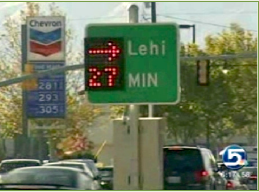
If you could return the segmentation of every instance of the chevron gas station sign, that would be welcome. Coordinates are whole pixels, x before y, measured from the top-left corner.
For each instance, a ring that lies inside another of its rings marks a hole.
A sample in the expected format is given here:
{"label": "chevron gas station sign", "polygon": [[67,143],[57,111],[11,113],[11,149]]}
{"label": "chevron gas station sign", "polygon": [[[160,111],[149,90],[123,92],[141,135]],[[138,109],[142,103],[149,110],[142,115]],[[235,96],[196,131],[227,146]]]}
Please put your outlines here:
{"label": "chevron gas station sign", "polygon": [[28,17],[27,20],[27,61],[65,61],[65,21],[64,17],[51,17]]}
{"label": "chevron gas station sign", "polygon": [[[27,66],[31,66],[32,73],[36,73],[40,71],[65,66],[66,57],[65,50],[65,17],[57,16],[54,17],[50,16],[36,17],[27,17],[26,34],[26,45],[23,52],[26,52],[27,60],[23,65]],[[45,76],[37,79],[36,87],[35,85],[32,90],[27,90],[27,96],[26,98],[27,102],[26,113],[28,118],[65,118],[66,112],[66,79],[65,72],[61,74],[56,74],[49,76]],[[27,84],[32,84],[32,81]]]}

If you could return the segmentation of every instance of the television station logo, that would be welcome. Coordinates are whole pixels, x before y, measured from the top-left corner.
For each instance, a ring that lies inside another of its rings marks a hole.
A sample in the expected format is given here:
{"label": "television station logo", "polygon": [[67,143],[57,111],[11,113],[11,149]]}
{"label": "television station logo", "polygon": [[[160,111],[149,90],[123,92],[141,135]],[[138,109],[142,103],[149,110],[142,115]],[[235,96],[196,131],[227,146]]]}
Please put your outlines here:
{"label": "television station logo", "polygon": [[27,60],[30,61],[61,61],[65,60],[65,21],[64,17],[28,17],[27,20]]}
{"label": "television station logo", "polygon": [[222,155],[222,160],[225,166],[230,169],[233,170],[238,170],[244,167],[247,163],[247,154],[245,150],[241,147],[237,145],[230,145],[224,149],[224,151]]}

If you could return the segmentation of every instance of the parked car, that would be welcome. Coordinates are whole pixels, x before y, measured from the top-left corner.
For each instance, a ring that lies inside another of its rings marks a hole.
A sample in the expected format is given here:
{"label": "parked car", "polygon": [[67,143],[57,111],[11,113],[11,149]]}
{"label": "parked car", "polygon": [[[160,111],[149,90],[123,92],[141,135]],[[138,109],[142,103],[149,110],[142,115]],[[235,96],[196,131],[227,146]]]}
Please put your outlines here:
{"label": "parked car", "polygon": [[257,167],[243,167],[243,168],[239,170],[239,173],[241,177],[240,179],[241,183],[247,185],[247,187],[251,190],[257,190]]}
{"label": "parked car", "polygon": [[105,190],[112,190],[113,188],[113,166],[105,166],[107,167],[102,167],[98,168],[100,174],[101,180],[101,188]]}
{"label": "parked car", "polygon": [[165,146],[164,149],[164,189],[169,190],[222,190],[226,190],[226,179],[219,174],[217,164],[214,157],[212,153],[209,149],[197,147],[187,146]]}
{"label": "parked car", "polygon": [[94,176],[91,171],[86,164],[78,162],[73,162],[59,161],[61,162],[49,163],[42,165],[45,166],[52,166],[67,167],[76,168],[81,170],[82,171],[91,178],[92,181],[94,186],[94,190],[96,190],[100,189],[99,181],[98,180],[99,178],[94,177]]}
{"label": "parked car", "polygon": [[9,172],[3,180],[3,182],[0,186],[8,186],[14,189],[46,189],[47,186],[56,187],[60,189],[84,190],[94,190],[92,181],[90,177],[85,174],[85,172],[79,169],[66,167],[55,167],[42,166],[38,167],[33,167],[19,168]]}

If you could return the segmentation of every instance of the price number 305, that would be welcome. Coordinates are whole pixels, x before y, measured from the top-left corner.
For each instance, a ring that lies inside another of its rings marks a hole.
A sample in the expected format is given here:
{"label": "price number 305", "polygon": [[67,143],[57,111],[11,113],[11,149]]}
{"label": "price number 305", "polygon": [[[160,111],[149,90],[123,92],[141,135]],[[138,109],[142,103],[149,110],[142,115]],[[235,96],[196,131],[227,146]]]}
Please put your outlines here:
{"label": "price number 305", "polygon": [[59,107],[54,105],[55,106],[40,106],[40,110],[39,113],[42,114],[55,114],[59,113]]}

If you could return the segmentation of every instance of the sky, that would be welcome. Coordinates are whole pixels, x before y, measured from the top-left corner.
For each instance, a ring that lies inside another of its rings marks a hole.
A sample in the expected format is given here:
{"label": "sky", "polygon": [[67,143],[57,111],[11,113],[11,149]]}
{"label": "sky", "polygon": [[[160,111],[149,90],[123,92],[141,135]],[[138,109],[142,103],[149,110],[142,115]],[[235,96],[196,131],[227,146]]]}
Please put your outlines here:
{"label": "sky", "polygon": [[[251,30],[257,36],[258,23],[257,20],[257,14],[258,2],[157,2],[157,22],[175,22],[179,24],[186,24],[195,25],[196,29],[196,41],[200,46],[204,46],[204,39],[207,35],[220,33],[223,29],[227,29],[232,22],[240,24],[243,28]],[[127,22],[127,7],[132,3],[128,2],[55,2],[67,15],[68,26],[72,27],[77,37],[76,43],[81,49],[83,43],[85,25],[92,23],[123,23]],[[4,20],[5,16],[11,16],[15,18],[19,15],[19,11],[25,7],[25,3],[21,2],[0,2],[0,21]],[[140,16],[139,14],[140,22],[150,22],[150,20],[146,21],[142,15],[146,15],[145,18],[150,18],[151,9],[145,8],[143,2],[138,2]],[[181,41],[185,43],[192,41],[192,29],[181,29]],[[49,3],[45,2],[44,3],[40,3],[42,8],[45,10]],[[2,27],[0,24],[0,31]]]}

